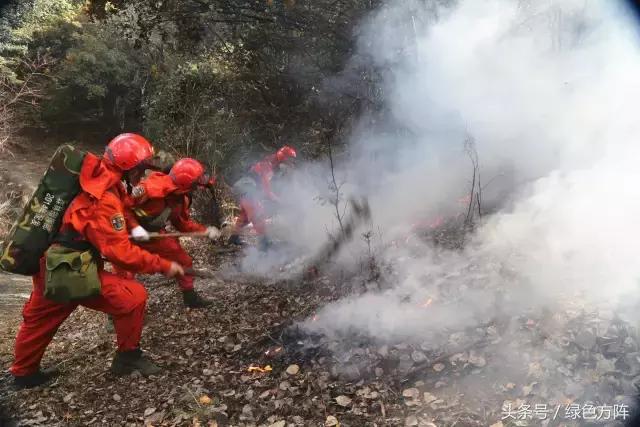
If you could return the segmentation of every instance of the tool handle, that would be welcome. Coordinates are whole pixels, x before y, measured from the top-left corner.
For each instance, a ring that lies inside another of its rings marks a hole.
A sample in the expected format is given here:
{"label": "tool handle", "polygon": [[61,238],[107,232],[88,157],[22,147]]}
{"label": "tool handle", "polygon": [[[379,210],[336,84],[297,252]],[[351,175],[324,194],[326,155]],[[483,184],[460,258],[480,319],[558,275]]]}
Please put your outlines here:
{"label": "tool handle", "polygon": [[[162,238],[169,237],[208,237],[208,232],[175,232],[167,233],[153,232],[149,232],[149,238],[152,239]],[[129,238],[133,240],[132,236]]]}
{"label": "tool handle", "polygon": [[212,278],[216,279],[217,277],[215,274],[209,271],[205,270],[196,269],[188,267],[183,269],[186,275],[188,275],[201,278]]}
{"label": "tool handle", "polygon": [[177,237],[208,237],[208,233],[205,231],[200,232],[175,232],[169,233],[149,232],[150,238]]}

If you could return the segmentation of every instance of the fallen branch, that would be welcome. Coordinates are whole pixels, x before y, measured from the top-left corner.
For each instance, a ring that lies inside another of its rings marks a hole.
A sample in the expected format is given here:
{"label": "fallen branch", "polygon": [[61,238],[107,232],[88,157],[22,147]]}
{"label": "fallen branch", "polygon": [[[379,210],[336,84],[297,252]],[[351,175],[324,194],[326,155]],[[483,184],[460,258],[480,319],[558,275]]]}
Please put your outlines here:
{"label": "fallen branch", "polygon": [[371,213],[367,198],[364,198],[359,202],[352,198],[348,201],[351,208],[351,215],[348,220],[343,222],[343,227],[340,233],[325,244],[298,275],[294,280],[303,278],[309,269],[316,268],[321,265],[326,263],[333,258],[344,245],[344,244],[352,239],[355,231],[361,224],[371,218]]}

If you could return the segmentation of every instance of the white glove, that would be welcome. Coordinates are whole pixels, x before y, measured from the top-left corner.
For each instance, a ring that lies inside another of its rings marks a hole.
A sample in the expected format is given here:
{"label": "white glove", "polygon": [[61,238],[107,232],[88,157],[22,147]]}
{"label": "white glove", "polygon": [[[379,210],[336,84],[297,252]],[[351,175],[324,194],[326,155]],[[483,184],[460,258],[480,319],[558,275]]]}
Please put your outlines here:
{"label": "white glove", "polygon": [[137,226],[131,230],[131,235],[133,239],[132,240],[145,242],[150,240],[150,237],[148,232],[141,226]]}
{"label": "white glove", "polygon": [[216,240],[221,236],[221,232],[215,227],[213,226],[211,226],[207,228],[206,232],[208,236],[208,238],[215,241]]}

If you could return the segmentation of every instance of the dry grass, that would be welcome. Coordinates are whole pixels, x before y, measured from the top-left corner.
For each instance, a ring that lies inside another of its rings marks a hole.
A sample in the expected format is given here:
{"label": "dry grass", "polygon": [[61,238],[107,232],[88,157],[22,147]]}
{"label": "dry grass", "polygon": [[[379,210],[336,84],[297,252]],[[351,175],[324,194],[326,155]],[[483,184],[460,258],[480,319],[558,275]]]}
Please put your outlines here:
{"label": "dry grass", "polygon": [[10,209],[10,200],[5,200],[0,203],[0,236],[4,236],[8,232],[12,222],[11,219],[11,215],[12,209]]}
{"label": "dry grass", "polygon": [[0,192],[0,248],[3,246],[4,240],[7,234],[10,230],[14,221],[15,221],[18,210],[15,208],[21,204],[21,195],[13,191],[8,192]]}

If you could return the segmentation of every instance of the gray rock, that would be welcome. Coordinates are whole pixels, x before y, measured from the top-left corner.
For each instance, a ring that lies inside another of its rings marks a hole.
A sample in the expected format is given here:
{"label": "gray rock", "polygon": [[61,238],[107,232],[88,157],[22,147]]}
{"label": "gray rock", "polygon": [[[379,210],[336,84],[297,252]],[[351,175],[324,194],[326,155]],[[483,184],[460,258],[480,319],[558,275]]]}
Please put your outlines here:
{"label": "gray rock", "polygon": [[336,399],[337,404],[343,407],[346,407],[350,405],[352,401],[348,396],[340,395],[341,396],[336,397],[335,401]]}
{"label": "gray rock", "polygon": [[415,363],[419,363],[424,362],[427,360],[427,356],[422,352],[417,350],[412,352],[411,358]]}
{"label": "gray rock", "polygon": [[419,397],[420,393],[419,389],[415,388],[411,388],[403,390],[402,394],[404,398],[412,399],[416,399]]}
{"label": "gray rock", "polygon": [[389,349],[387,345],[385,345],[381,347],[377,351],[379,355],[383,357],[388,357],[389,353]]}
{"label": "gray rock", "polygon": [[406,418],[405,421],[404,425],[407,426],[417,426],[418,424],[418,420],[416,416],[410,416]]}

